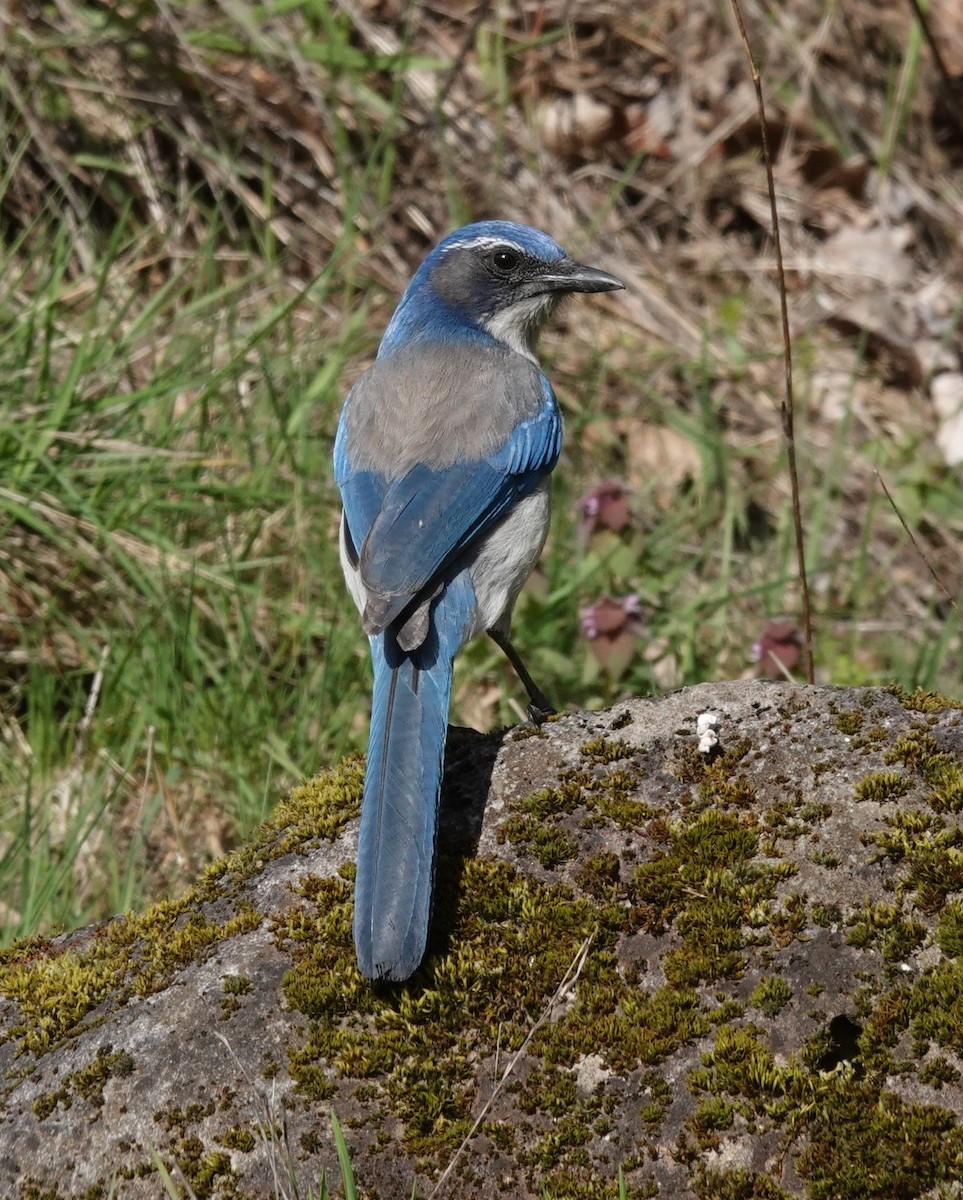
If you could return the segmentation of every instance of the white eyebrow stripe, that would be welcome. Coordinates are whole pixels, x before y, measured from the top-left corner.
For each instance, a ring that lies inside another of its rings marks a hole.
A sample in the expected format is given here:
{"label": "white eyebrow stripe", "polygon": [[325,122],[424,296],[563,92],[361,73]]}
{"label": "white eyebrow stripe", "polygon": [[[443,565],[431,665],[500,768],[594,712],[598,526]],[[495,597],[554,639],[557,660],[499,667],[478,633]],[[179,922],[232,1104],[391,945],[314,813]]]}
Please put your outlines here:
{"label": "white eyebrow stripe", "polygon": [[447,253],[453,250],[504,247],[513,249],[527,257],[532,257],[531,253],[518,243],[506,238],[497,238],[486,235],[482,235],[467,241],[459,241],[447,246],[443,247],[443,253]]}

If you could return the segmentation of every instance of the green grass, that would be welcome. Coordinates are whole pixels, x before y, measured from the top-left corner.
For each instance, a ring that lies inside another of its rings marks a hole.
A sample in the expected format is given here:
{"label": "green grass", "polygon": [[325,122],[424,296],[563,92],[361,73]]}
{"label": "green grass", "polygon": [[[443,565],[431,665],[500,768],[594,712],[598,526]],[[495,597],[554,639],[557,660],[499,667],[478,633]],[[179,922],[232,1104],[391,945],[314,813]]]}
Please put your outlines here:
{"label": "green grass", "polygon": [[[369,688],[366,644],[341,580],[335,547],[337,504],[329,457],[343,391],[371,357],[400,285],[385,279],[383,248],[413,257],[392,239],[408,164],[399,150],[407,72],[446,75],[448,59],[411,50],[412,29],[398,29],[399,51],[371,50],[327,0],[280,5],[172,6],[178,30],[191,50],[208,140],[192,141],[162,104],[156,108],[158,171],[126,154],[55,81],[126,30],[116,10],[77,11],[72,36],[46,26],[16,52],[49,65],[30,88],[3,92],[0,129],[13,149],[0,182],[0,202],[16,212],[0,251],[0,665],[0,922],[3,938],[94,920],[182,886],[204,859],[253,831],[290,783],[365,743]],[[514,638],[536,677],[559,706],[600,706],[625,695],[744,673],[765,617],[798,609],[776,396],[760,395],[755,378],[778,373],[779,344],[758,336],[768,299],[730,276],[693,319],[705,347],[697,357],[644,338],[611,304],[577,299],[544,338],[544,362],[565,408],[568,443],[555,483],[555,520],[539,578],[520,600]],[[808,558],[815,585],[818,671],[830,682],[897,681],[960,693],[959,620],[937,593],[908,621],[894,620],[893,581],[914,559],[878,488],[853,504],[849,472],[878,465],[912,528],[961,533],[957,484],[913,431],[867,437],[853,417],[852,396],[829,441],[807,419],[808,384],[823,347],[802,341],[797,348],[798,421]],[[257,160],[251,146],[277,132],[269,105],[264,128],[228,123],[200,85],[221,62],[311,82],[331,161],[316,196],[298,197],[276,149]],[[454,717],[493,725],[518,720],[523,693],[495,648],[484,639],[467,648],[457,666]],[[25,108],[60,121],[82,143],[68,189],[51,188],[27,220],[14,202],[18,165],[38,149],[22,119]],[[636,657],[618,679],[600,670],[579,630],[578,609],[605,594],[638,594],[647,624]],[[476,37],[487,104],[504,118],[527,53],[558,40],[556,31],[521,41],[501,24],[484,25]],[[624,537],[579,544],[575,501],[601,478],[629,480],[635,521]],[[452,224],[500,204],[497,172],[486,172],[487,202],[442,147],[437,184]],[[664,429],[690,450],[685,470],[655,457],[645,469],[626,430]],[[306,274],[296,232],[334,213],[329,253]],[[887,154],[897,154],[916,71],[912,51],[888,126]],[[609,183],[592,227],[621,204],[643,159],[636,155]],[[853,383],[872,369],[858,346],[852,359]],[[146,34],[138,50],[149,63],[159,47]],[[149,176],[163,220],[151,220]],[[509,124],[496,121],[500,139],[510,147]],[[191,168],[173,169],[178,149]]]}
{"label": "green grass", "polygon": [[[0,428],[0,521],[8,552],[1,585],[18,652],[7,675],[10,710],[23,745],[3,785],[11,799],[13,836],[2,869],[15,872],[29,844],[32,869],[44,875],[36,850],[53,865],[61,851],[75,857],[84,828],[125,794],[149,825],[157,799],[195,794],[223,810],[240,837],[262,821],[276,798],[273,777],[308,774],[355,743],[356,697],[343,684],[363,672],[359,643],[346,612],[332,541],[334,498],[328,462],[338,403],[336,367],[368,347],[358,322],[347,322],[322,345],[304,339],[302,328],[325,325],[320,309],[344,301],[324,280],[301,296],[256,260],[223,268],[213,243],[157,292],[142,294],[130,272],[138,234],[121,228],[104,248],[95,288],[81,312],[71,309],[60,240],[38,243],[33,290],[22,307],[8,276],[21,265],[9,257],[0,272],[8,302],[9,335],[0,346],[0,367],[10,384]],[[110,864],[123,893],[109,897],[108,906],[129,903],[129,877],[142,850],[133,836],[127,860]],[[67,885],[47,920],[84,920],[83,899]],[[66,828],[55,837],[48,810],[58,789]],[[19,930],[26,931],[39,915],[28,893]]]}

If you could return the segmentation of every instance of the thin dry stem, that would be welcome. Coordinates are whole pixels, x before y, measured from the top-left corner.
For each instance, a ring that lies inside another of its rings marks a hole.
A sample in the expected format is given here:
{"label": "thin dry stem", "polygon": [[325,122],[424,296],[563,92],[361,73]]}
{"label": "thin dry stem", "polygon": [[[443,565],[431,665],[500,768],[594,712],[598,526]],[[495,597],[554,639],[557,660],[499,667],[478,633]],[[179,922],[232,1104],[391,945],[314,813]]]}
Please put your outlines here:
{"label": "thin dry stem", "polygon": [[903,515],[896,503],[880,472],[877,469],[874,473],[893,511],[897,517],[903,529],[937,586],[949,603],[957,617],[963,622],[963,615],[955,599],[938,574]]}
{"label": "thin dry stem", "polygon": [[781,403],[781,416],[789,470],[798,573],[801,595],[804,638],[803,654],[807,681],[814,684],[812,615],[805,557],[805,545],[794,435],[794,397],[792,371],[792,356],[786,285],[771,155],[767,135],[767,121],[760,76],[753,56],[741,10],[739,0],[732,0],[732,6],[749,66],[756,95],[764,162],[768,187],[779,290],[785,371],[785,395]]}

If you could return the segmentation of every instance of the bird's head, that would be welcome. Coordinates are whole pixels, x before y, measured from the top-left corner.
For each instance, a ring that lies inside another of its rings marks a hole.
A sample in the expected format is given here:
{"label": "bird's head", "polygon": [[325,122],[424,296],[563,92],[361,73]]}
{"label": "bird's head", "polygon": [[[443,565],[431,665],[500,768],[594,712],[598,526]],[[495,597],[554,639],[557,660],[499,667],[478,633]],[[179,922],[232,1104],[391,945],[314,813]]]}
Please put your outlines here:
{"label": "bird's head", "polygon": [[530,357],[541,326],[566,293],[612,291],[625,286],[614,276],[570,259],[560,245],[542,231],[507,221],[485,221],[464,226],[444,238],[424,260],[410,283],[386,331],[381,349],[389,349],[416,335],[432,337],[489,336]]}

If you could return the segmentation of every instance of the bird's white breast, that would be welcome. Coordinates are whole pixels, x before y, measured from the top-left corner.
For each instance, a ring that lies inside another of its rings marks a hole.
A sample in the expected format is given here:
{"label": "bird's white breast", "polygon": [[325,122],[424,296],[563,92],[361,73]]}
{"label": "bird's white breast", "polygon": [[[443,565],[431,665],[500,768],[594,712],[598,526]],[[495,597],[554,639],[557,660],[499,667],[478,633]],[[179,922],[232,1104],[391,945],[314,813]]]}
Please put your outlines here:
{"label": "bird's white breast", "polygon": [[469,567],[469,571],[477,601],[476,619],[470,636],[475,636],[493,627],[508,634],[512,611],[522,586],[534,567],[544,545],[550,522],[550,489],[547,478],[533,492],[521,499],[501,522],[482,539]]}

